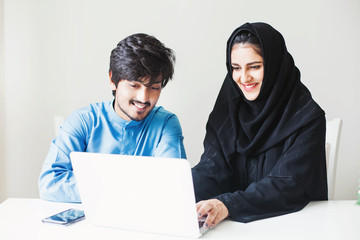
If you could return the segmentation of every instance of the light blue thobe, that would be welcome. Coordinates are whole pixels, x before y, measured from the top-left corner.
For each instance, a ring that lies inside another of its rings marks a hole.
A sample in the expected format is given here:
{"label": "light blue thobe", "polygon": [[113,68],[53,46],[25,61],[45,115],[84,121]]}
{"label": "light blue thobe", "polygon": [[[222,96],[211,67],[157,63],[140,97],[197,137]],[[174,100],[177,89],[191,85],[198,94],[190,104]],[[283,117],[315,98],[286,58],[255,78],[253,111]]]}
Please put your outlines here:
{"label": "light blue thobe", "polygon": [[69,154],[73,151],[134,155],[163,157],[178,158],[186,158],[181,127],[178,118],[173,114],[160,107],[155,107],[147,117],[141,121],[126,121],[119,117],[114,110],[112,102],[108,101],[94,104],[76,111],[65,120],[61,127],[58,135],[51,143],[49,152],[43,165],[39,180],[39,192],[42,199],[53,201],[70,202],[81,202],[72,170]]}

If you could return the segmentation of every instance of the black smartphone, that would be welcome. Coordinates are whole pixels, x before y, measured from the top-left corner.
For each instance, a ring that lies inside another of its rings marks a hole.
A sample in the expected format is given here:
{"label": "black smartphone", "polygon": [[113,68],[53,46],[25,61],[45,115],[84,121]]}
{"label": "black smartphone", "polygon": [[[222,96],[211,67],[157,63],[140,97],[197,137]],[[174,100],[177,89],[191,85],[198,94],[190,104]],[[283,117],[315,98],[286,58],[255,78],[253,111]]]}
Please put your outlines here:
{"label": "black smartphone", "polygon": [[61,225],[65,226],[70,224],[81,220],[85,218],[85,216],[84,211],[72,208],[59,213],[58,213],[43,219],[42,220],[43,223],[52,223]]}

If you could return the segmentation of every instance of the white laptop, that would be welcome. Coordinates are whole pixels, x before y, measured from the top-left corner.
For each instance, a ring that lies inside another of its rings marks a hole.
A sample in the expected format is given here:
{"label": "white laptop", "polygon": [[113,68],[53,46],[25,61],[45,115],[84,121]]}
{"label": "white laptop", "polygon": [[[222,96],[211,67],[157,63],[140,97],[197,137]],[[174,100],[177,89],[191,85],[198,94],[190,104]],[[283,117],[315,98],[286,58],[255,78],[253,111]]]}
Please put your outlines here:
{"label": "white laptop", "polygon": [[207,232],[206,228],[200,227],[197,215],[191,170],[189,162],[184,159],[160,158],[137,156],[76,152],[71,152],[70,157],[87,221],[95,225],[129,230],[187,237],[196,238]]}

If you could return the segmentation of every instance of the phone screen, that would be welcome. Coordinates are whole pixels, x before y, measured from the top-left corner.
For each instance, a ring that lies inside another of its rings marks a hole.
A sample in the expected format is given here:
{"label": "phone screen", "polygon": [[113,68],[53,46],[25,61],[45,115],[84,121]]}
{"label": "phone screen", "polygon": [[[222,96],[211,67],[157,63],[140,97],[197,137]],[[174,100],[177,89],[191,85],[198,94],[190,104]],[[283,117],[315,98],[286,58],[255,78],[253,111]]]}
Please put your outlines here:
{"label": "phone screen", "polygon": [[67,225],[78,221],[84,219],[85,216],[84,211],[75,209],[69,209],[41,220],[45,223],[53,223],[63,225]]}

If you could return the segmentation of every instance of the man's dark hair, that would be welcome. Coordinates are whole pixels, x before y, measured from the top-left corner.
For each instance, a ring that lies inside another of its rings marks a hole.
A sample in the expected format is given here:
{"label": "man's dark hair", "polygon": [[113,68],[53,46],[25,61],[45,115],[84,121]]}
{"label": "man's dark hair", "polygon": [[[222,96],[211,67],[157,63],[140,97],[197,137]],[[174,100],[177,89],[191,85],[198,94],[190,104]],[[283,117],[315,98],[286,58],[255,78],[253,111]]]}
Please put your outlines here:
{"label": "man's dark hair", "polygon": [[[119,80],[137,81],[142,82],[144,77],[149,78],[148,86],[161,81],[162,88],[165,87],[169,80],[172,79],[174,71],[175,55],[173,50],[165,47],[163,43],[162,43],[154,37],[143,33],[137,33],[129,36],[119,42],[116,48],[112,50],[110,58],[110,67],[109,72],[111,72],[111,79],[117,88]],[[116,91],[113,91],[113,95],[115,96]]]}

